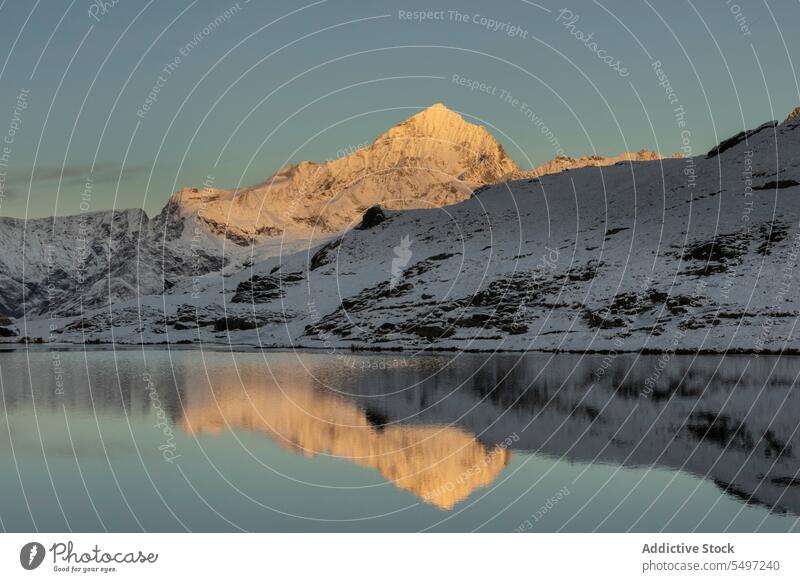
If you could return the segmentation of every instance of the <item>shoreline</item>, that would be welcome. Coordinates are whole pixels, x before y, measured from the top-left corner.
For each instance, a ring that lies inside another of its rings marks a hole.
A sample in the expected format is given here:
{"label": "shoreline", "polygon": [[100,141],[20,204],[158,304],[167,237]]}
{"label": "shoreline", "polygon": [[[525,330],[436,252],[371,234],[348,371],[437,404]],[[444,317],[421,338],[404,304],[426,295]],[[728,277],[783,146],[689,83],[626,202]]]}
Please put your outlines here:
{"label": "shoreline", "polygon": [[267,346],[205,342],[104,343],[74,343],[0,342],[0,353],[16,351],[24,346],[30,351],[52,351],[55,347],[62,351],[106,351],[144,349],[173,349],[183,351],[225,351],[239,353],[266,352],[283,353],[299,351],[315,353],[320,352],[328,352],[332,355],[342,352],[358,355],[383,354],[440,354],[455,353],[478,354],[559,354],[582,355],[660,355],[669,354],[679,356],[698,355],[747,356],[800,356],[800,348],[789,348],[782,350],[733,348],[725,350],[704,348],[698,349],[683,348],[670,350],[650,348],[635,350],[583,349],[521,349],[501,348],[491,349],[447,347],[427,347],[414,349],[398,347],[387,348],[375,347],[318,347],[305,345]]}

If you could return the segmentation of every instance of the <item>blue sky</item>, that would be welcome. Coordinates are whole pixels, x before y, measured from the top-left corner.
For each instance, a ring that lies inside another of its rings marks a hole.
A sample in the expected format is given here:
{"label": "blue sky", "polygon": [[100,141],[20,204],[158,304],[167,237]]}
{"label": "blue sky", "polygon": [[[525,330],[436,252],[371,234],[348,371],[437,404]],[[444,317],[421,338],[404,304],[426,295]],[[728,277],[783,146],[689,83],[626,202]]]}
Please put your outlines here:
{"label": "blue sky", "polygon": [[[795,63],[800,60],[800,38],[795,34],[800,2],[681,0],[531,2],[518,0],[440,2],[335,0],[247,2],[108,0],[102,2],[86,0],[0,0],[0,139],[11,138],[0,151],[0,215],[33,217],[112,208],[143,207],[153,216],[175,188],[211,182],[223,188],[259,182],[287,163],[308,159],[320,161],[364,143],[421,108],[440,101],[475,122],[485,123],[523,167],[553,158],[557,145],[570,155],[609,154],[646,147],[668,153],[678,151],[687,138],[695,153],[703,153],[722,138],[770,119],[783,119],[800,101]],[[455,76],[485,85],[475,91],[453,80]],[[674,108],[683,107],[683,125],[679,127]],[[428,11],[423,22],[408,15]],[[552,133],[549,138],[540,130],[543,123]],[[157,97],[143,110],[155,88]]]}

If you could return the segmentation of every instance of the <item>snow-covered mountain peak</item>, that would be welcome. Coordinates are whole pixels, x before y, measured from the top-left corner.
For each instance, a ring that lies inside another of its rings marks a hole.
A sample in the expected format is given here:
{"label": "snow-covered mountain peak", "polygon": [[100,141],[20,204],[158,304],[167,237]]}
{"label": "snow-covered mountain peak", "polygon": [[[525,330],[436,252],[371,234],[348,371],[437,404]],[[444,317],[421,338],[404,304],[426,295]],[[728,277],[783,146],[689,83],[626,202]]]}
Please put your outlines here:
{"label": "snow-covered mountain peak", "polygon": [[404,137],[428,137],[437,138],[446,137],[455,133],[485,135],[489,133],[481,126],[468,122],[459,114],[440,103],[436,103],[396,125],[378,139],[389,137],[395,138]]}
{"label": "snow-covered mountain peak", "polygon": [[449,109],[441,103],[437,103],[420,112],[392,128],[378,138],[372,148],[391,141],[394,148],[403,148],[407,157],[411,158],[425,156],[433,157],[446,156],[449,150],[458,150],[459,155],[484,163],[489,163],[499,171],[510,172],[516,170],[516,165],[489,131],[483,126],[468,122],[459,114]]}
{"label": "snow-covered mountain peak", "polygon": [[518,168],[502,147],[484,127],[466,121],[457,113],[440,104],[435,104],[400,123],[378,137],[373,143],[346,156],[323,163],[305,162],[286,166],[266,180],[252,187],[235,190],[221,190],[213,188],[186,188],[173,195],[165,211],[169,215],[196,219],[195,223],[215,235],[221,235],[240,246],[256,245],[278,237],[293,239],[307,238],[315,233],[335,233],[351,227],[369,207],[378,204],[391,209],[428,208],[454,204],[470,197],[475,188],[498,181]]}

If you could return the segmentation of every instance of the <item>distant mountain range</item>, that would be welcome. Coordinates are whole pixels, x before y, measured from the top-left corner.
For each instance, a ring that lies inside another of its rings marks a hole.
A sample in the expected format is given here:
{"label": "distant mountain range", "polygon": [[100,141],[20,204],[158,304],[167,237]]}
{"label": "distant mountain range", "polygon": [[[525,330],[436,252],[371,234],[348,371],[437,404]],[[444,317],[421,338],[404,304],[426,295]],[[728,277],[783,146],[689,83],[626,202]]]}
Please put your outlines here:
{"label": "distant mountain range", "polygon": [[[173,194],[159,215],[151,219],[141,210],[102,211],[73,216],[28,220],[0,218],[0,243],[10,251],[0,255],[0,316],[69,315],[140,295],[157,294],[169,289],[181,278],[234,269],[255,259],[268,257],[316,237],[324,238],[353,226],[367,209],[376,203],[387,209],[429,208],[450,205],[470,198],[474,189],[513,177],[526,177],[484,127],[466,122],[461,116],[438,103],[385,132],[369,146],[327,163],[304,162],[286,167],[256,186],[235,191],[206,187],[185,188]],[[616,158],[558,158],[534,170],[537,174],[637,157],[625,154]]]}
{"label": "distant mountain range", "polygon": [[647,150],[613,157],[557,158],[530,171],[521,171],[487,130],[436,104],[381,135],[370,145],[336,161],[290,165],[255,187],[235,191],[210,188],[184,189],[174,194],[160,214],[150,220],[140,209],[36,220],[0,219],[0,312],[10,319],[0,329],[10,342],[24,337],[58,341],[177,342],[229,342],[270,346],[385,348],[671,350],[677,348],[767,350],[798,349],[793,326],[800,311],[794,269],[799,251],[800,118],[770,123],[722,142],[704,157],[667,159]]}

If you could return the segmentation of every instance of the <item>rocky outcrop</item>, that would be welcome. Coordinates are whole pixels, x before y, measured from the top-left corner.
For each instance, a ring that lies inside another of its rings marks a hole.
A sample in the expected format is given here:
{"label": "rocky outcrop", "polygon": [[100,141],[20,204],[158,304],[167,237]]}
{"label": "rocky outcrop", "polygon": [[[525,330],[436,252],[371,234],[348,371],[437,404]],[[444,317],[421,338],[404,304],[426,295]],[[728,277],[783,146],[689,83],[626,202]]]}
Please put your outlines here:
{"label": "rocky outcrop", "polygon": [[730,138],[724,140],[707,153],[706,158],[712,158],[734,147],[743,142],[747,141],[754,136],[766,130],[775,128],[779,125],[777,121],[770,121],[750,130],[746,130],[739,133]]}

